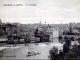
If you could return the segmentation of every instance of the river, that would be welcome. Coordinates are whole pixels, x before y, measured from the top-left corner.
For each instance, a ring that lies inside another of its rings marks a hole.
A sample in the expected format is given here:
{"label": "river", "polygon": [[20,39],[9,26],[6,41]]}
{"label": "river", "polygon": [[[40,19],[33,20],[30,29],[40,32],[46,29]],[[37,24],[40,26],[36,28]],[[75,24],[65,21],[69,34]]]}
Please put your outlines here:
{"label": "river", "polygon": [[[61,47],[64,46],[60,43],[51,43],[47,44],[43,43],[40,43],[37,45],[33,43],[29,44],[28,46],[26,46],[23,44],[19,44],[15,46],[11,45],[5,45],[5,47],[8,47],[0,51],[0,59],[48,59],[49,54],[49,50],[54,46],[57,46],[59,50],[63,48]],[[26,57],[28,56],[26,56],[28,52],[38,52],[42,54],[37,54],[37,55]]]}

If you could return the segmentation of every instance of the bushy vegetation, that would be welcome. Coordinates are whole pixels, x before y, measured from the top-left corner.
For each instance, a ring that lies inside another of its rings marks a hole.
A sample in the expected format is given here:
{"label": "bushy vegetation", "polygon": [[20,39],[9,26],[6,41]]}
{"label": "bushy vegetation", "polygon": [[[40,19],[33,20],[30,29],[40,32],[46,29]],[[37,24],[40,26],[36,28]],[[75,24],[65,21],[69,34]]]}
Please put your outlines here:
{"label": "bushy vegetation", "polygon": [[40,38],[40,42],[49,42],[49,35],[44,33],[43,31],[39,31],[37,28],[34,34],[36,35],[34,36]]}
{"label": "bushy vegetation", "polygon": [[[71,42],[66,36],[65,38],[66,40],[63,46],[63,50],[60,50],[59,53],[58,53],[57,54],[56,56],[58,57],[55,57],[56,52],[57,52],[58,52],[58,50],[57,46],[56,48],[53,47],[50,51],[50,59],[55,60],[55,59],[58,60],[60,59],[63,60],[67,59],[65,60],[76,59],[76,60],[80,59],[80,43],[79,45],[75,44],[72,46],[71,47]],[[55,51],[55,50],[56,50],[57,51]]]}
{"label": "bushy vegetation", "polygon": [[50,56],[49,55],[50,59],[54,59],[58,58],[58,48],[54,46],[49,52]]}

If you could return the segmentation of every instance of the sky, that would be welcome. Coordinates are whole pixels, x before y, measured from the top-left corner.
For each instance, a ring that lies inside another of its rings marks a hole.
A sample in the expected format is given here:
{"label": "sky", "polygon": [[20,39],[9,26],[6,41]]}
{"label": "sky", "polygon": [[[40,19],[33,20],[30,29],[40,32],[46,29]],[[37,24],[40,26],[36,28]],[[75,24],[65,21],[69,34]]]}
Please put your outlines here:
{"label": "sky", "polygon": [[[42,23],[49,24],[57,24],[64,23],[62,24],[73,22],[77,22],[75,23],[80,22],[80,0],[0,0],[0,18],[2,21],[3,22],[12,22],[10,23],[16,22],[24,24],[33,23],[39,23],[41,21]],[[3,6],[5,5],[9,5],[7,4],[12,4],[12,6]],[[16,5],[18,4],[22,4],[22,6],[18,6]],[[35,6],[30,6],[30,4],[35,4]],[[14,6],[15,4],[16,6]]]}

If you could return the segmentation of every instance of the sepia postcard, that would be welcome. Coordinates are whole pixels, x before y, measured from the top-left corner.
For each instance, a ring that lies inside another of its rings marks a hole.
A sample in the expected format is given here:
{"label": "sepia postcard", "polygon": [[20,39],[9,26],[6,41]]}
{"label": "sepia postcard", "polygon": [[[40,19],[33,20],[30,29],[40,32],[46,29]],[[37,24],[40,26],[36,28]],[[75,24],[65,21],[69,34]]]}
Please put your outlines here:
{"label": "sepia postcard", "polygon": [[39,60],[59,60],[59,59],[63,60],[74,59],[79,60],[80,58],[80,0],[0,0],[0,60],[36,60],[34,59]]}

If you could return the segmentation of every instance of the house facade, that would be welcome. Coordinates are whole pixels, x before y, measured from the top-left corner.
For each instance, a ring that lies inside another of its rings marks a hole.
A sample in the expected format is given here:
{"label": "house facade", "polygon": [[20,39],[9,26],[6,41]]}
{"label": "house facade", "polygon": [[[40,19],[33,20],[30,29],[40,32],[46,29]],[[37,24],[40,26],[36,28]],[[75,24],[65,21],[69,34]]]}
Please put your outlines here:
{"label": "house facade", "polygon": [[49,28],[48,27],[47,32],[50,36],[50,41],[54,42],[58,42],[59,40],[59,29],[57,28]]}

